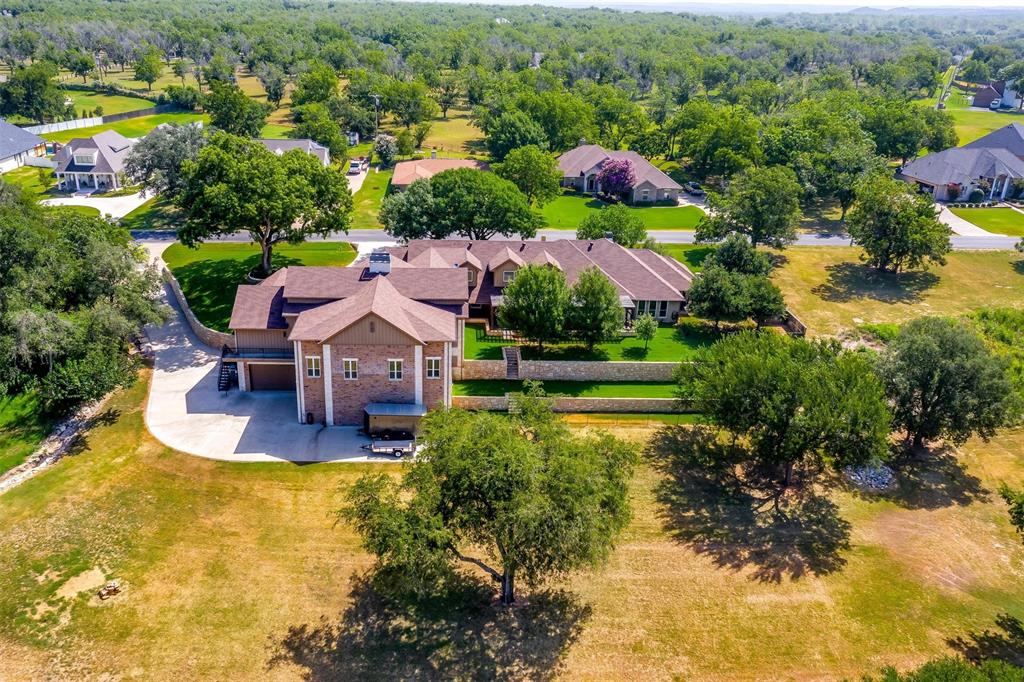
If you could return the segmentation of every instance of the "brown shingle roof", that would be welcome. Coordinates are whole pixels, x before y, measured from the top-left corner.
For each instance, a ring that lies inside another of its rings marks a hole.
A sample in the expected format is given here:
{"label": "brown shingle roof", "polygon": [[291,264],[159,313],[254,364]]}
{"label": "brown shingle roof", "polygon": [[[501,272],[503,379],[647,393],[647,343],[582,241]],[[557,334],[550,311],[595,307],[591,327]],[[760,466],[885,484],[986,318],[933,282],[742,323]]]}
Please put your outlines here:
{"label": "brown shingle roof", "polygon": [[487,170],[486,163],[468,159],[420,159],[422,160],[404,161],[396,164],[391,182],[395,186],[401,188],[407,187],[417,180],[429,178],[443,171],[459,168],[469,168],[481,170]]}
{"label": "brown shingle roof", "polygon": [[417,268],[393,267],[388,275],[370,275],[365,267],[306,266],[290,268],[284,288],[284,296],[288,299],[311,299],[332,300],[345,298],[354,295],[366,282],[382,276],[387,278],[401,294],[417,300],[462,301],[467,300],[468,276],[465,270],[454,268]]}
{"label": "brown shingle roof", "polygon": [[558,158],[558,166],[564,177],[579,177],[584,173],[602,165],[610,159],[628,159],[632,163],[636,176],[636,186],[648,182],[658,189],[682,189],[679,184],[636,152],[631,150],[606,150],[598,145],[582,145],[574,149],[567,151]]}
{"label": "brown shingle roof", "polygon": [[263,329],[285,329],[287,325],[282,317],[283,299],[283,287],[264,284],[257,285],[242,285],[238,287],[229,324],[230,329],[250,330]]}
{"label": "brown shingle roof", "polygon": [[456,315],[429,305],[417,302],[402,295],[386,277],[376,277],[363,286],[359,292],[348,298],[323,305],[300,313],[289,336],[289,340],[324,342],[370,314],[374,314],[386,321],[421,344],[431,342],[456,340]]}

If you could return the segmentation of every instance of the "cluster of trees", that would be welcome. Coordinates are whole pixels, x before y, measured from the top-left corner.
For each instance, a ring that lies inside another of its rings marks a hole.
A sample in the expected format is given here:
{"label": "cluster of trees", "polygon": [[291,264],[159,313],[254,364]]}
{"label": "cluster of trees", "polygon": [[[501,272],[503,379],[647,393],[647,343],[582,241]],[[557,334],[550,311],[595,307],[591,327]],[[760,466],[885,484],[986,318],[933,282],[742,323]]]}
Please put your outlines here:
{"label": "cluster of trees", "polygon": [[560,269],[546,265],[527,265],[519,268],[513,281],[504,288],[502,305],[498,308],[498,320],[503,328],[514,330],[527,339],[536,343],[542,352],[545,343],[555,343],[572,339],[584,343],[590,351],[598,343],[615,339],[624,327],[624,313],[615,285],[597,268],[593,267],[582,270],[573,286],[568,285],[564,274]]}
{"label": "cluster of trees", "polygon": [[[628,487],[637,458],[631,446],[607,434],[575,436],[553,413],[536,385],[517,399],[517,409],[508,417],[457,410],[433,411],[422,420],[424,447],[399,481],[387,474],[367,474],[347,491],[347,503],[339,515],[353,524],[362,537],[364,548],[376,556],[380,573],[404,589],[423,595],[438,591],[460,560],[484,569],[500,586],[501,604],[514,604],[519,579],[532,586],[582,568],[597,566],[606,559],[630,517]],[[462,552],[484,552],[487,563]]]}
{"label": "cluster of trees", "polygon": [[543,222],[539,214],[531,208],[525,196],[514,183],[498,175],[469,168],[456,168],[439,173],[431,178],[417,180],[404,191],[392,193],[383,200],[379,218],[388,234],[402,241],[427,238],[442,239],[454,236],[482,240],[498,235],[532,238]]}
{"label": "cluster of trees", "polygon": [[1020,396],[1009,379],[1006,359],[992,351],[978,335],[962,322],[945,318],[924,317],[905,324],[894,339],[877,356],[867,351],[844,351],[837,342],[804,340],[751,331],[729,336],[701,352],[696,362],[680,367],[680,396],[687,400],[713,424],[740,439],[747,445],[730,451],[751,474],[770,477],[788,486],[796,469],[814,470],[823,466],[845,467],[889,458],[891,432],[899,433],[908,447],[918,448],[939,439],[959,445],[975,434],[985,439],[1020,416]]}
{"label": "cluster of trees", "polygon": [[773,265],[772,261],[765,253],[758,251],[746,237],[733,232],[705,259],[702,273],[694,282],[688,294],[688,311],[695,316],[713,320],[717,329],[721,320],[736,320],[753,319],[759,327],[769,320],[780,318],[785,314],[785,304],[781,291],[768,277]]}
{"label": "cluster of trees", "polygon": [[133,243],[127,232],[98,217],[89,217],[67,210],[38,208],[11,185],[0,184],[0,323],[0,395],[38,390],[43,408],[57,415],[135,379],[138,358],[131,353],[132,342],[144,324],[161,322],[164,312],[158,298],[159,276],[142,249]]}

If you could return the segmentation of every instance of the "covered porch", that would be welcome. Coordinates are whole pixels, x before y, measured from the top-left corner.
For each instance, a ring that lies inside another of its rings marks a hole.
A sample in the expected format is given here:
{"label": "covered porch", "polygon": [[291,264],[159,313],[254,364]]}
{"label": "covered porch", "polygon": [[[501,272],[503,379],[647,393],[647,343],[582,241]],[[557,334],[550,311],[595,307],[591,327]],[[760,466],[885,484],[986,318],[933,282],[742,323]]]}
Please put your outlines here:
{"label": "covered porch", "polygon": [[70,172],[56,173],[59,187],[63,190],[68,191],[95,190],[116,189],[120,186],[116,174],[112,173]]}

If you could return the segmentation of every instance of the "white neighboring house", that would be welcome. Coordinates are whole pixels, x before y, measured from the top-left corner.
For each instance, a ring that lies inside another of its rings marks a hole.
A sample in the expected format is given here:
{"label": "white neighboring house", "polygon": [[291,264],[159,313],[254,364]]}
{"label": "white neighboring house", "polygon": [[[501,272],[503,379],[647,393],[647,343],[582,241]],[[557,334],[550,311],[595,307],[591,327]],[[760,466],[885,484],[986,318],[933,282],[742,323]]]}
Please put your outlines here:
{"label": "white neighboring house", "polygon": [[75,138],[71,140],[56,153],[57,164],[55,171],[60,188],[66,191],[116,189],[121,188],[126,158],[134,142],[113,130],[107,130],[88,138]]}
{"label": "white neighboring house", "polygon": [[25,165],[29,157],[41,158],[45,157],[45,140],[19,127],[0,120],[0,173],[5,173]]}
{"label": "white neighboring house", "polygon": [[300,149],[308,154],[318,157],[324,167],[329,166],[331,161],[328,148],[310,139],[259,139],[258,141],[264,145],[270,151],[280,155],[293,149]]}

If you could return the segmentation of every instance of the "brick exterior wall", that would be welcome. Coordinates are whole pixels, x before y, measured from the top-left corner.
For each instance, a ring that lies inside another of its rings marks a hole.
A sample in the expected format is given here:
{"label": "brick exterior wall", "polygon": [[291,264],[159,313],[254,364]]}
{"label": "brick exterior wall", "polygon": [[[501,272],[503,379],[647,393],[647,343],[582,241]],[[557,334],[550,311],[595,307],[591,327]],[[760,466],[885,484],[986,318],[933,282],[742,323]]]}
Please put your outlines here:
{"label": "brick exterior wall", "polygon": [[[674,362],[644,362],[560,361],[536,361],[522,360],[519,370],[521,379],[595,381],[672,381],[674,373],[679,364]],[[456,372],[456,379],[462,380],[485,379],[506,379],[506,363],[502,360],[465,360],[460,373]]]}
{"label": "brick exterior wall", "polygon": [[[362,425],[364,417],[364,408],[369,402],[415,403],[415,345],[350,345],[330,344],[334,425]],[[322,344],[302,342],[302,357],[297,360],[301,369],[306,412],[312,412],[316,423],[322,423],[326,418],[326,408],[324,396],[324,385],[327,375]],[[430,408],[444,406],[447,385],[450,380],[445,361],[443,343],[431,343],[423,347],[421,366],[423,404]],[[310,355],[320,357],[323,369],[321,378],[311,378],[306,375],[305,357]],[[388,359],[403,359],[403,379],[394,381],[389,379]],[[427,379],[427,357],[441,357],[441,378]],[[358,380],[344,379],[344,359],[358,359]]]}

